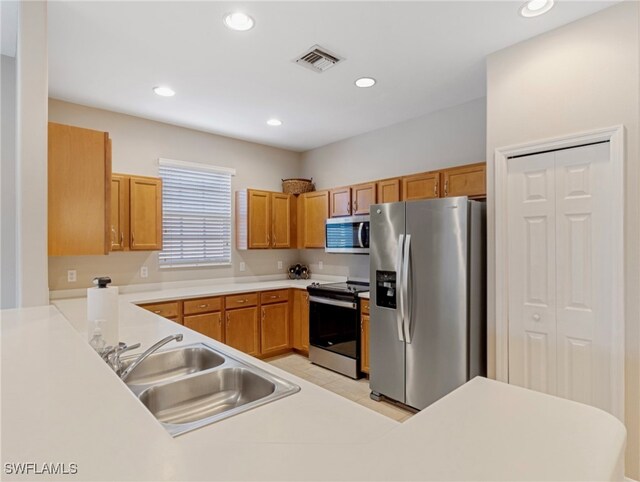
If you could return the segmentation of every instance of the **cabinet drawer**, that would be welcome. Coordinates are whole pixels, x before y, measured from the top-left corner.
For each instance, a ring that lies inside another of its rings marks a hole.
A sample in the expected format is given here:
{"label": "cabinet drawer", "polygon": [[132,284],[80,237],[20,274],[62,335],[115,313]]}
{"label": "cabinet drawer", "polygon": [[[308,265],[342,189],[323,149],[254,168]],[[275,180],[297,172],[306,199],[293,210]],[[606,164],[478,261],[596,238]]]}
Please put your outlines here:
{"label": "cabinet drawer", "polygon": [[179,304],[176,300],[172,302],[149,304],[140,305],[141,307],[158,315],[167,318],[178,318],[180,313],[179,312]]}
{"label": "cabinet drawer", "polygon": [[228,309],[247,307],[252,306],[256,306],[258,301],[258,294],[254,292],[255,293],[244,293],[225,297],[225,308]]}
{"label": "cabinet drawer", "polygon": [[367,316],[370,312],[369,308],[370,304],[370,300],[368,299],[362,299],[360,300],[361,304],[361,313],[363,314],[367,314]]}
{"label": "cabinet drawer", "polygon": [[184,315],[189,315],[203,313],[213,312],[217,311],[221,311],[222,307],[222,297],[213,297],[211,298],[205,298],[186,300],[184,302]]}
{"label": "cabinet drawer", "polygon": [[267,304],[279,302],[283,302],[288,301],[288,297],[289,291],[287,288],[282,290],[277,290],[262,292],[260,294],[262,304]]}

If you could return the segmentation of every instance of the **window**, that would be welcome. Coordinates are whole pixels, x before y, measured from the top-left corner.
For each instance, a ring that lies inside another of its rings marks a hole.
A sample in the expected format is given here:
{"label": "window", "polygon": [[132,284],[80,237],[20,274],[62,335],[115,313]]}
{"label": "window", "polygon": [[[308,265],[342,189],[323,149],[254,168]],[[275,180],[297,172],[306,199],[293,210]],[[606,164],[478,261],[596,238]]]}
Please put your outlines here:
{"label": "window", "polygon": [[227,264],[231,264],[231,176],[235,174],[235,170],[194,163],[160,159],[159,173],[163,181],[163,249],[159,254],[159,267],[184,267]]}

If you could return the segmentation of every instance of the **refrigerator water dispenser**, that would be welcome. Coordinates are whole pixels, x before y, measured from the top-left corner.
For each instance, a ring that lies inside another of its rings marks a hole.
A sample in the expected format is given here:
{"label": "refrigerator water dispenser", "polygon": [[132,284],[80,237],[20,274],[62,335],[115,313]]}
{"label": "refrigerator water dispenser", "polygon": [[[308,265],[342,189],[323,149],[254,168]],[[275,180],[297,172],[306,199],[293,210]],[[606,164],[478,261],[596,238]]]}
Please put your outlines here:
{"label": "refrigerator water dispenser", "polygon": [[396,309],[397,306],[396,301],[396,271],[376,271],[376,305],[382,307]]}

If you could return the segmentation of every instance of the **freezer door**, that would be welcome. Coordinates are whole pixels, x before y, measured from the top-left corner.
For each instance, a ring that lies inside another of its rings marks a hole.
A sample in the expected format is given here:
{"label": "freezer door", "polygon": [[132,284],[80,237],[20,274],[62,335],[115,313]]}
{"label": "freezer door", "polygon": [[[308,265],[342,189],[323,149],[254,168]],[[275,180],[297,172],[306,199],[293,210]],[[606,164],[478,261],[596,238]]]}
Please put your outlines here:
{"label": "freezer door", "polygon": [[400,296],[398,284],[401,278],[398,269],[404,240],[405,220],[405,203],[392,203],[378,204],[370,206],[370,373],[370,387],[372,391],[401,402],[405,402],[405,345],[403,339]]}
{"label": "freezer door", "polygon": [[410,238],[410,245],[405,254],[409,256],[406,291],[409,300],[405,325],[409,341],[406,346],[406,404],[417,409],[423,409],[467,381],[467,276],[468,248],[467,229],[468,201],[466,197],[459,197],[406,203],[406,233]]}

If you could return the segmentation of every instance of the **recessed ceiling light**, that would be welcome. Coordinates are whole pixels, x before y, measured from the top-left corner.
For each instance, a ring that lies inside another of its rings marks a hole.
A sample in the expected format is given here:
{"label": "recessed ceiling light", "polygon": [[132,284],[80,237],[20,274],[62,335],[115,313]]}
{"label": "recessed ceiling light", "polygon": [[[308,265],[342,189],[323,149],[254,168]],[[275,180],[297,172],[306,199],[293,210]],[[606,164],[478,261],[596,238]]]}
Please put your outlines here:
{"label": "recessed ceiling light", "polygon": [[360,78],[355,81],[355,85],[358,87],[365,88],[372,87],[376,82],[376,80],[372,78],[366,77],[362,77],[364,78]]}
{"label": "recessed ceiling light", "polygon": [[280,126],[282,125],[282,121],[278,119],[274,118],[268,119],[266,123],[270,126]]}
{"label": "recessed ceiling light", "polygon": [[253,18],[246,14],[241,12],[236,12],[225,15],[224,22],[227,27],[233,30],[240,31],[245,31],[249,30],[254,27],[254,22]]}
{"label": "recessed ceiling light", "polygon": [[522,6],[520,10],[520,14],[524,17],[528,18],[538,16],[543,14],[549,11],[554,5],[554,0],[530,0]]}
{"label": "recessed ceiling light", "polygon": [[165,86],[157,86],[159,87],[154,87],[153,90],[157,95],[165,97],[170,97],[175,95],[175,91],[169,87]]}

